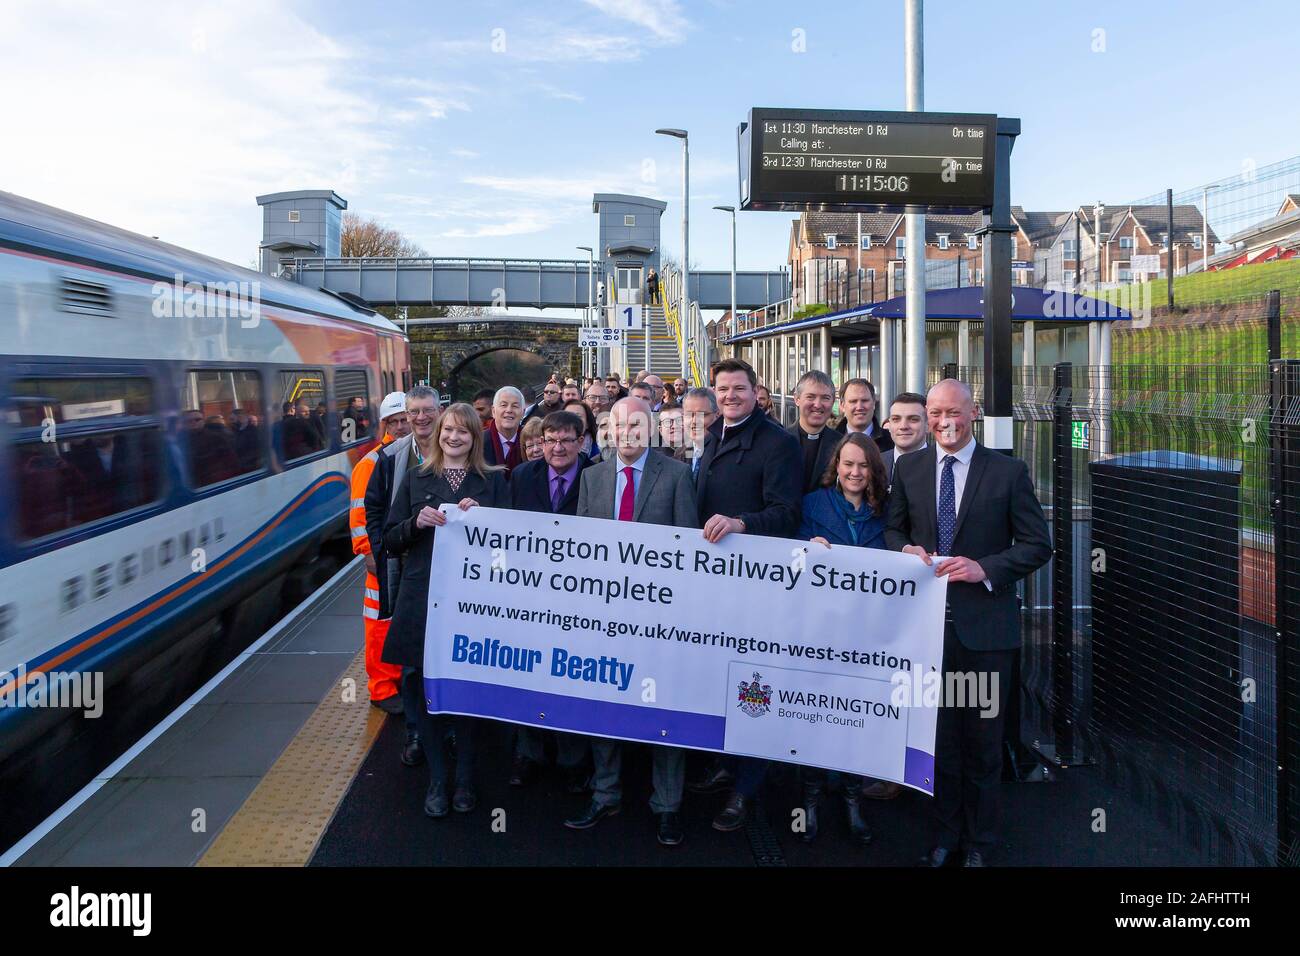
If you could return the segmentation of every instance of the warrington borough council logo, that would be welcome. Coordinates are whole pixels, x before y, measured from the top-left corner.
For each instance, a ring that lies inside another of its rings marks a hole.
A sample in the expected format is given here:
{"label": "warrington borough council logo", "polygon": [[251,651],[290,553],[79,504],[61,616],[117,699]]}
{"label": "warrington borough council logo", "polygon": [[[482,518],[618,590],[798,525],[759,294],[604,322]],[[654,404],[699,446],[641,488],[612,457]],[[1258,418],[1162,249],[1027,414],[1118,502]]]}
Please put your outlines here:
{"label": "warrington borough council logo", "polygon": [[770,709],[772,690],[771,685],[761,683],[761,676],[759,672],[753,672],[753,680],[748,683],[742,680],[738,686],[738,705],[742,712],[751,717],[758,717],[767,713]]}

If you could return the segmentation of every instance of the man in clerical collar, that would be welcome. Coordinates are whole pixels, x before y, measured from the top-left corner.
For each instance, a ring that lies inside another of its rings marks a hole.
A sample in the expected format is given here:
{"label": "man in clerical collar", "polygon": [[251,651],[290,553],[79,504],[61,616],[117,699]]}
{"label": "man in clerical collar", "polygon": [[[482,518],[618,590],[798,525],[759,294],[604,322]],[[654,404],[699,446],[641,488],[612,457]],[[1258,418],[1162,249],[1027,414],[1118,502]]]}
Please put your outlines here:
{"label": "man in clerical collar", "polygon": [[797,422],[786,429],[799,440],[802,454],[801,484],[805,495],[817,488],[834,454],[836,445],[843,435],[827,427],[835,397],[835,386],[829,375],[819,370],[809,370],[798,379],[795,391],[795,402],[799,417]]}
{"label": "man in clerical collar", "polygon": [[888,431],[882,428],[876,418],[877,400],[874,385],[864,378],[856,378],[846,381],[841,390],[841,410],[844,418],[839,430],[845,434],[857,432],[863,433],[875,440],[880,451],[884,452],[893,446],[893,441]]}

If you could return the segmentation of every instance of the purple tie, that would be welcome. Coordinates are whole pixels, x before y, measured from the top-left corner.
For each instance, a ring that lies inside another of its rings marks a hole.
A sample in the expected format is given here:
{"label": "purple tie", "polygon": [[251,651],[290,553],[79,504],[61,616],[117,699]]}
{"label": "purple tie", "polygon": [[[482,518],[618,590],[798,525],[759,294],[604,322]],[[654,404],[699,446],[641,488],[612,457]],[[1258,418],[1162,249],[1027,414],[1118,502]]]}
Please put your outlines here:
{"label": "purple tie", "polygon": [[555,479],[555,489],[552,500],[553,511],[558,512],[565,494],[565,477],[562,475],[557,475]]}

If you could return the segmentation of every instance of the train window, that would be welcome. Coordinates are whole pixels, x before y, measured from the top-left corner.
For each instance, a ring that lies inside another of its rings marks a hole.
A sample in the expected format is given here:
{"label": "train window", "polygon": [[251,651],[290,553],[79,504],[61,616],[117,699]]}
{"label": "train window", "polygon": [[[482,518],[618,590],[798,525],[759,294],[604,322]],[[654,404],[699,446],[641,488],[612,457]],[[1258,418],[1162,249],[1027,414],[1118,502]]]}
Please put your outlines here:
{"label": "train window", "polygon": [[196,487],[203,487],[260,470],[264,465],[261,381],[258,372],[245,370],[190,370],[181,397],[183,439],[188,457],[192,484]]}
{"label": "train window", "polygon": [[15,380],[13,401],[16,408],[17,441],[12,459],[15,470],[12,485],[17,491],[18,536],[22,541],[40,538],[119,514],[154,502],[159,498],[162,455],[161,428],[149,419],[155,411],[151,382],[137,378],[32,378]]}
{"label": "train window", "polygon": [[283,370],[278,373],[278,403],[272,411],[278,413],[274,429],[275,443],[281,460],[287,462],[313,454],[324,449],[327,443],[327,408],[325,399],[324,376],[320,370]]}
{"label": "train window", "polygon": [[339,417],[340,441],[345,445],[368,438],[371,434],[372,413],[369,400],[367,374],[364,369],[339,369],[334,372],[334,395]]}

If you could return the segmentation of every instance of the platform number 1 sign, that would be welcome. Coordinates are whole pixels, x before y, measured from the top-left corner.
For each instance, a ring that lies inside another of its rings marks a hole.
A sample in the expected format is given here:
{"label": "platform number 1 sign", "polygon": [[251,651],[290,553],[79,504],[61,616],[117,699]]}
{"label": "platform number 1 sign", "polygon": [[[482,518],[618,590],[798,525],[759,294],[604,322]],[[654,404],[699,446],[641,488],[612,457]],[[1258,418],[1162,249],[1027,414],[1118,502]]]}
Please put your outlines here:
{"label": "platform number 1 sign", "polygon": [[623,304],[613,305],[609,307],[612,314],[611,327],[627,330],[640,330],[643,326],[643,313],[641,304]]}

